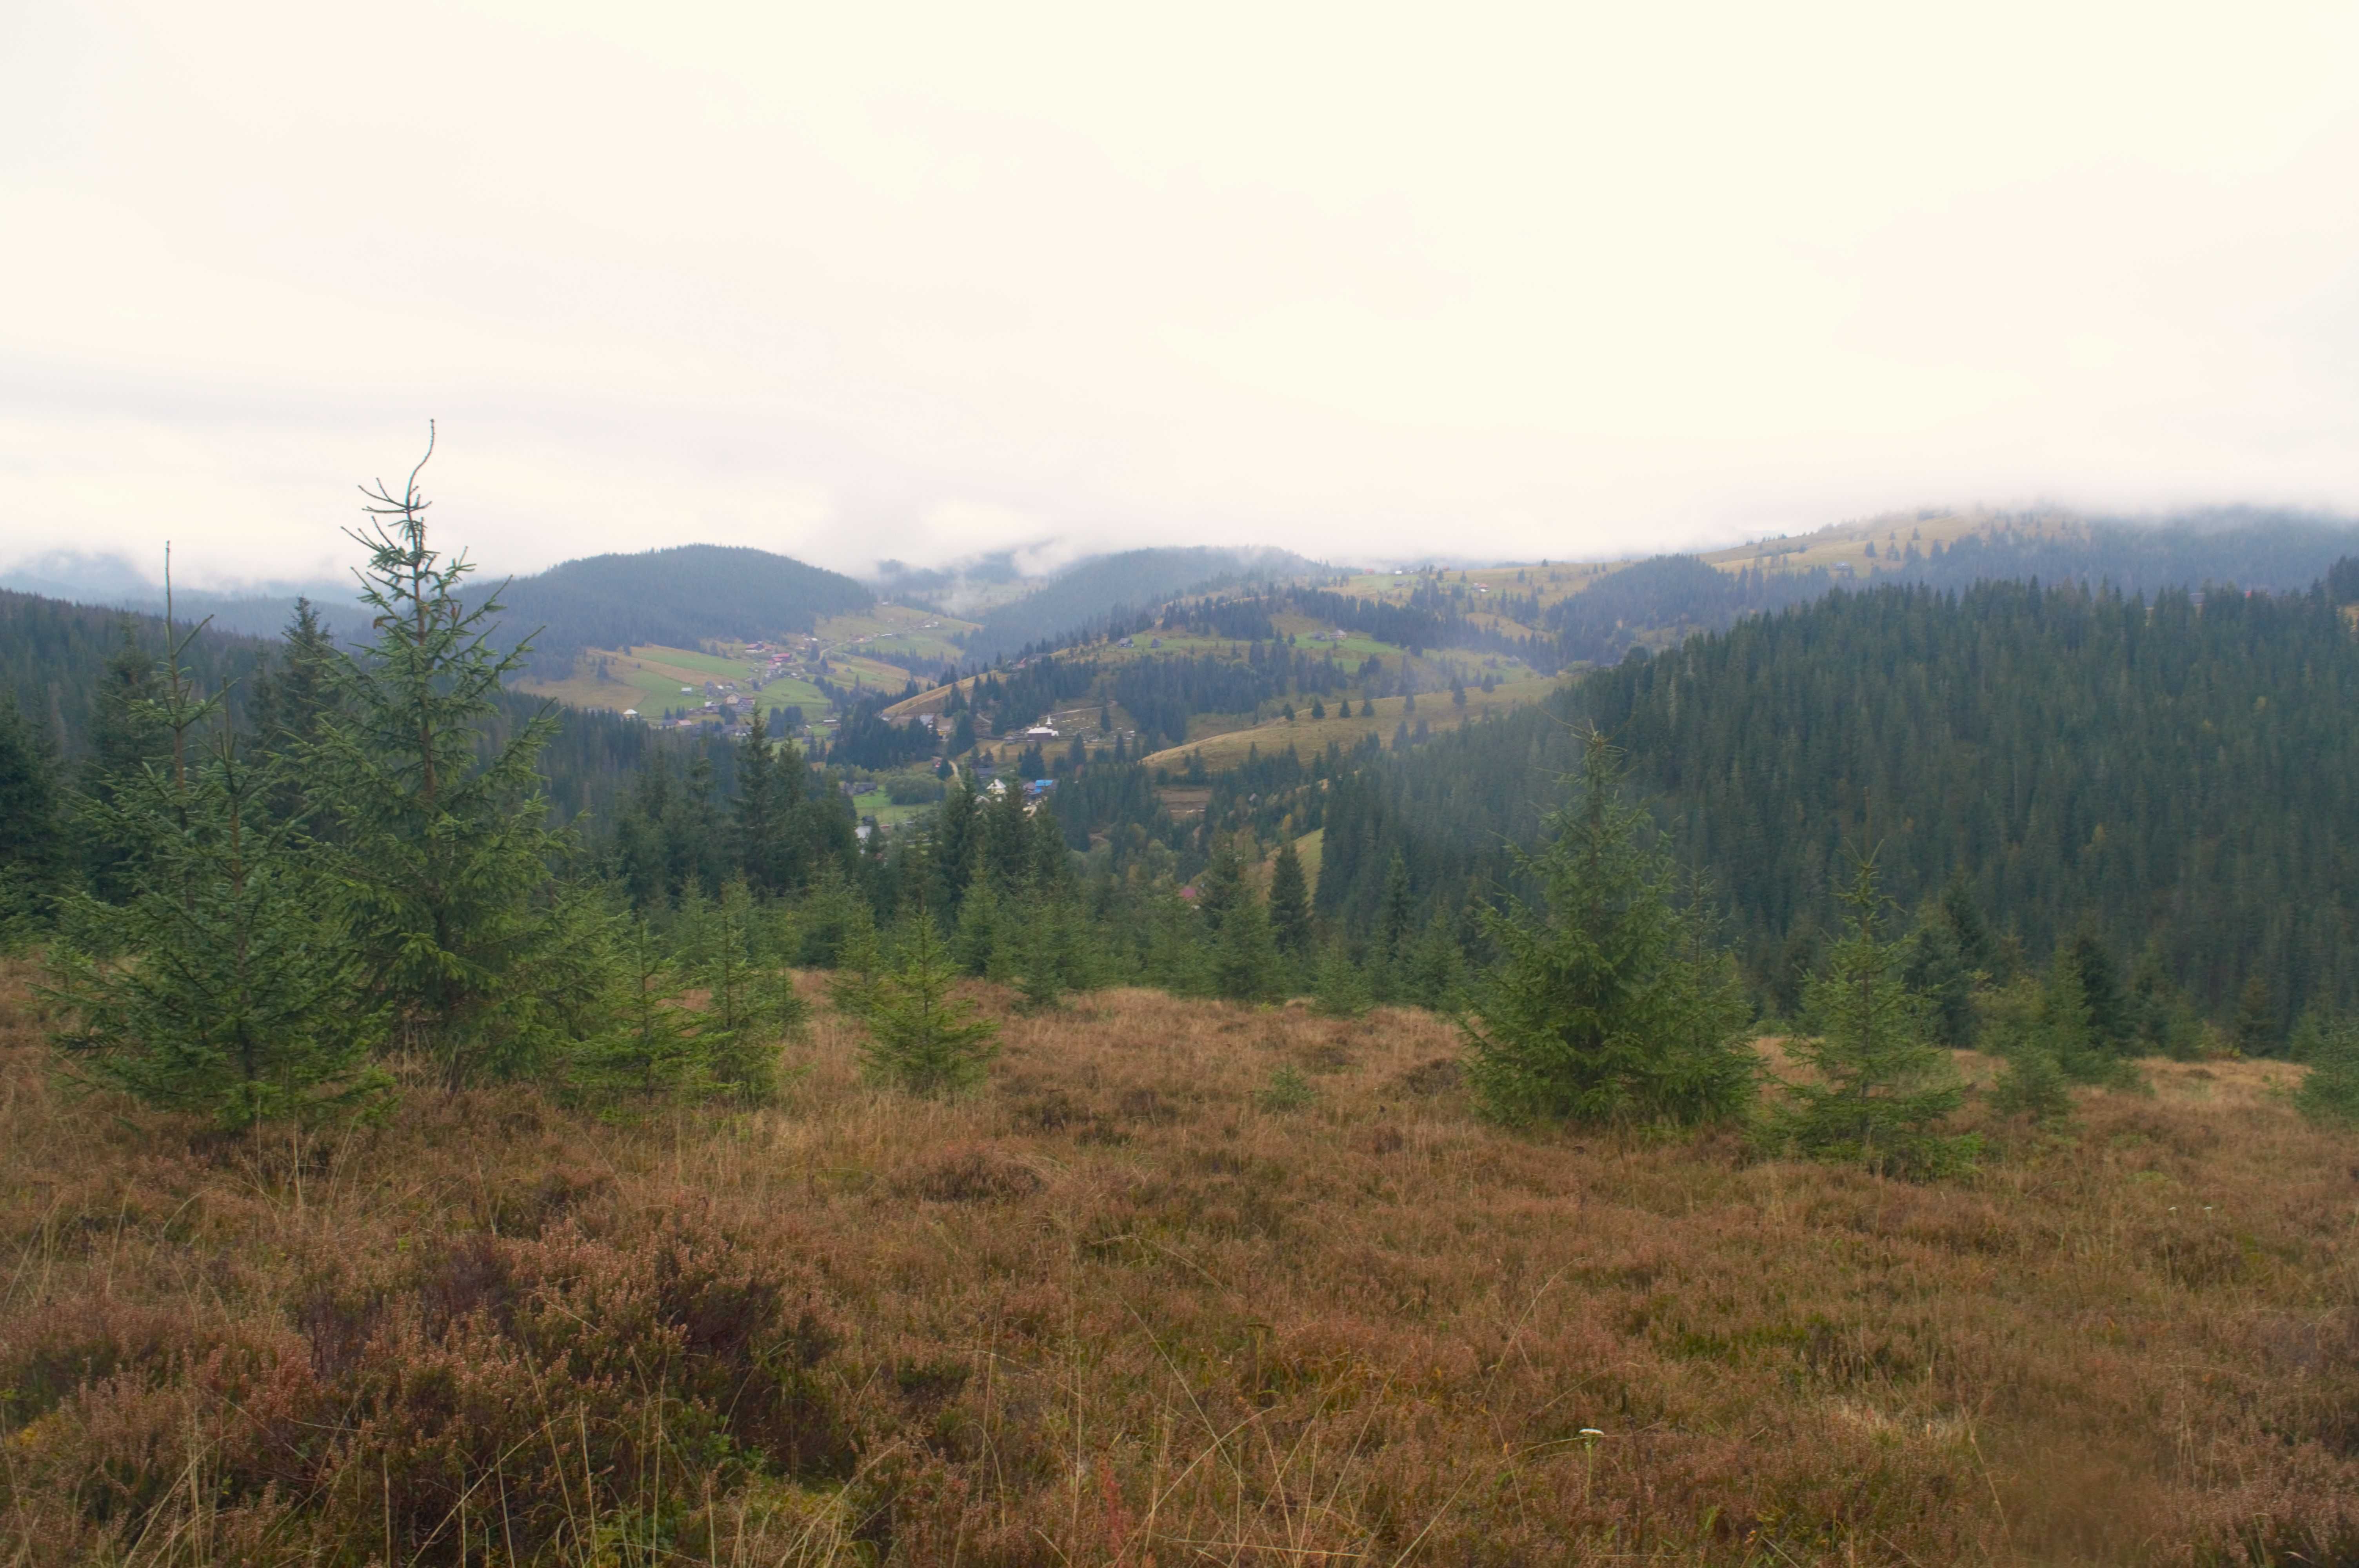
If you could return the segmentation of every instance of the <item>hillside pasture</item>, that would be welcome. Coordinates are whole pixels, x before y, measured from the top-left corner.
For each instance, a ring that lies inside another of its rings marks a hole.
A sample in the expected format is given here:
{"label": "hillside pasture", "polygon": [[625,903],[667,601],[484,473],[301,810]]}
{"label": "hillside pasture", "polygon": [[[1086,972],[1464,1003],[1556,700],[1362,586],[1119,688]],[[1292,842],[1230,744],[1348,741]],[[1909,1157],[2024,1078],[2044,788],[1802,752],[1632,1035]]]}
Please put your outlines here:
{"label": "hillside pasture", "polygon": [[[574,674],[565,681],[518,681],[517,689],[579,708],[619,711],[631,708],[652,719],[667,708],[700,706],[709,695],[703,689],[706,681],[735,681],[741,693],[752,694],[752,665],[746,657],[733,658],[682,649],[649,645],[629,650],[592,650],[578,661]],[[766,680],[757,697],[766,714],[789,705],[801,707],[809,717],[826,712],[830,705],[824,694],[808,681],[791,676]],[[595,673],[603,657],[610,678],[601,681]]]}
{"label": "hillside pasture", "polygon": [[1350,750],[1373,733],[1388,745],[1400,723],[1425,720],[1432,732],[1443,732],[1490,714],[1501,714],[1546,697],[1557,680],[1526,673],[1525,678],[1503,681],[1489,693],[1469,685],[1465,708],[1454,707],[1447,691],[1420,694],[1411,713],[1405,697],[1376,698],[1365,706],[1354,700],[1352,719],[1338,718],[1331,703],[1326,719],[1310,719],[1307,702],[1298,704],[1296,719],[1275,719],[1214,734],[1148,755],[1147,764],[1180,772],[1187,767],[1191,755],[1199,757],[1207,772],[1222,772],[1241,765],[1255,748],[1263,755],[1276,755],[1291,747],[1306,760],[1332,742]]}
{"label": "hillside pasture", "polygon": [[[1436,580],[1445,587],[1488,588],[1493,595],[1537,595],[1543,606],[1582,590],[1601,577],[1632,563],[1628,560],[1575,562],[1552,558],[1547,566],[1530,563],[1449,569],[1431,574],[1414,569],[1400,576],[1389,573],[1358,573],[1329,586],[1332,591],[1358,598],[1404,602],[1424,583]],[[1477,596],[1468,607],[1470,613],[1479,611],[1485,596]]]}
{"label": "hillside pasture", "polygon": [[[1956,513],[1896,514],[1830,525],[1808,534],[1760,540],[1701,555],[1701,559],[1727,572],[1754,568],[1772,572],[1848,568],[1862,581],[1876,571],[1893,569],[1911,543],[1925,554],[1935,545],[1950,546],[1968,537],[1993,535],[2004,527],[2018,535],[2062,535],[2085,532],[2085,524],[2060,515],[2011,515],[2004,519],[1982,511]],[[1879,552],[1875,558],[1865,553],[1872,542]]]}
{"label": "hillside pasture", "polygon": [[820,622],[815,632],[821,644],[834,658],[839,649],[846,654],[880,657],[897,655],[935,664],[958,661],[962,655],[958,638],[980,629],[976,623],[910,605],[877,604],[865,612],[831,617]]}

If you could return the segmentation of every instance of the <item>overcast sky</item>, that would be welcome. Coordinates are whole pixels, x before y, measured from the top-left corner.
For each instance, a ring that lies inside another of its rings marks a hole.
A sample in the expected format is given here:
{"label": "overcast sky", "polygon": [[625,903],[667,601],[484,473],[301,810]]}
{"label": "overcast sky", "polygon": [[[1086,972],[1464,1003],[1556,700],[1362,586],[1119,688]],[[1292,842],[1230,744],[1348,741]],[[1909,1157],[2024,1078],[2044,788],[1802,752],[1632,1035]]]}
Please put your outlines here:
{"label": "overcast sky", "polygon": [[445,539],[509,570],[597,551],[700,540],[755,544],[848,569],[1049,540],[1056,551],[1158,542],[1267,542],[1332,558],[1620,554],[1928,504],[2053,501],[2107,509],[2236,501],[2359,509],[2359,5],[1807,5],[1039,6],[162,4],[0,3],[0,564],[56,548],[176,554],[196,579],[308,576],[345,563],[356,480],[406,470],[434,416],[442,444],[427,479]]}

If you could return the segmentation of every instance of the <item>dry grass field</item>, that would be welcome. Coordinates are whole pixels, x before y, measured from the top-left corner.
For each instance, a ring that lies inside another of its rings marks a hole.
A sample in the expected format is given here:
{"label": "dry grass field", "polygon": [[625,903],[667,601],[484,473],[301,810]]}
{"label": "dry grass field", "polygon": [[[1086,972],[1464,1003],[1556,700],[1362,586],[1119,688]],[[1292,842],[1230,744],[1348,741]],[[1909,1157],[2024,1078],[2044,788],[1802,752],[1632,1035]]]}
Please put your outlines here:
{"label": "dry grass field", "polygon": [[788,1057],[804,1070],[776,1109],[675,1111],[621,1125],[581,1118],[525,1089],[411,1096],[385,1126],[329,1138],[234,1141],[58,1087],[28,1018],[17,968],[0,1011],[0,1563],[1014,1564],[2323,1563],[2359,1562],[2359,1149],[2298,1121],[2269,1067],[2154,1065],[2154,1094],[2089,1093],[2071,1141],[2002,1128],[1978,1176],[1928,1187],[1750,1156],[1733,1133],[1680,1140],[1504,1133],[1470,1116],[1440,1021],[1395,1011],[1353,1022],[1114,991],[1031,1018],[1006,1012],[1006,1049],[985,1092],[956,1105],[909,1101],[858,1084],[848,1030],[826,1012]]}

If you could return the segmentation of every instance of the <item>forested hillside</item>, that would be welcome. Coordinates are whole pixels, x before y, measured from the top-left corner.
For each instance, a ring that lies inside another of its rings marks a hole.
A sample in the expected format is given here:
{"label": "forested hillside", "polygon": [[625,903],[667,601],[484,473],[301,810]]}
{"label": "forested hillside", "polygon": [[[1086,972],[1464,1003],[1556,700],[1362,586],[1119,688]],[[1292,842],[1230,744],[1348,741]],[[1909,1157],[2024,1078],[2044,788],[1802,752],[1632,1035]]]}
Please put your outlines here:
{"label": "forested hillside", "polygon": [[1913,562],[1903,559],[1902,579],[1960,589],[1984,579],[2074,581],[2150,596],[2164,588],[2201,589],[2208,583],[2295,592],[2323,578],[2334,561],[2351,553],[2359,537],[2349,519],[2251,511],[2232,511],[2178,517],[2157,524],[2099,519],[2082,528],[2051,533],[2005,529],[1963,539]]}
{"label": "forested hillside", "polygon": [[505,610],[500,625],[511,639],[532,635],[531,672],[545,678],[563,679],[583,649],[653,643],[694,648],[713,638],[760,638],[810,632],[821,617],[863,609],[874,600],[869,589],[852,579],[773,553],[742,546],[688,545],[629,555],[613,554],[573,560],[501,587],[497,580],[478,584],[480,592],[498,589]]}
{"label": "forested hillside", "polygon": [[[163,617],[66,602],[38,595],[0,589],[0,693],[12,694],[20,711],[45,729],[51,741],[67,759],[77,759],[88,751],[91,707],[111,663],[161,659],[167,641]],[[188,643],[182,660],[195,679],[209,688],[250,677],[271,646],[259,638],[227,634],[205,629]],[[182,618],[178,630],[185,636],[194,622]]]}
{"label": "forested hillside", "polygon": [[1629,752],[1633,784],[1653,798],[1682,861],[1706,876],[1758,989],[1775,994],[1836,924],[1832,896],[1852,850],[1874,850],[1891,892],[1911,906],[1960,881],[1986,918],[2032,962],[2086,928],[2124,964],[2157,963],[2213,1015],[2225,1015],[2256,977],[2278,1031],[2306,1008],[2359,1001],[2359,908],[2351,838],[2359,821],[2359,645],[2326,593],[2156,597],[1993,582],[1955,596],[1917,587],[1843,593],[1586,677],[1541,711],[1477,727],[1337,780],[1327,797],[1319,908],[1363,927],[1375,917],[1392,853],[1403,855],[1419,902],[1451,908],[1481,888],[1515,882],[1509,843],[1529,843],[1574,753],[1575,727],[1593,721]]}

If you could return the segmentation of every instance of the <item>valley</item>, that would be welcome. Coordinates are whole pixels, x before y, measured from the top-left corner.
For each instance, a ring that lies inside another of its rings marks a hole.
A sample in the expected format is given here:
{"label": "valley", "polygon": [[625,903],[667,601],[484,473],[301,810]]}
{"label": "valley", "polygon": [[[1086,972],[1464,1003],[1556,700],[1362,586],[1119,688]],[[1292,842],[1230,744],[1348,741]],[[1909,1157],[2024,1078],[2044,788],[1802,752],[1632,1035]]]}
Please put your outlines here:
{"label": "valley", "polygon": [[2350,856],[2359,556],[2332,556],[2300,588],[2222,593],[2230,573],[2296,573],[2346,536],[2290,529],[2118,536],[2094,525],[1937,514],[1695,556],[1279,577],[1230,572],[1144,604],[1101,599],[1069,635],[976,657],[993,629],[909,600],[696,610],[728,572],[853,600],[799,564],[686,553],[554,571],[571,661],[441,634],[495,615],[446,590],[355,657],[299,623],[277,643],[163,626],[27,595],[0,596],[0,1539],[16,1561],[137,1564],[340,1561],[592,1568],[646,1563],[1614,1559],[1720,1563],[2338,1562],[2356,1549],[2347,1171],[2359,1110],[2359,965]]}

